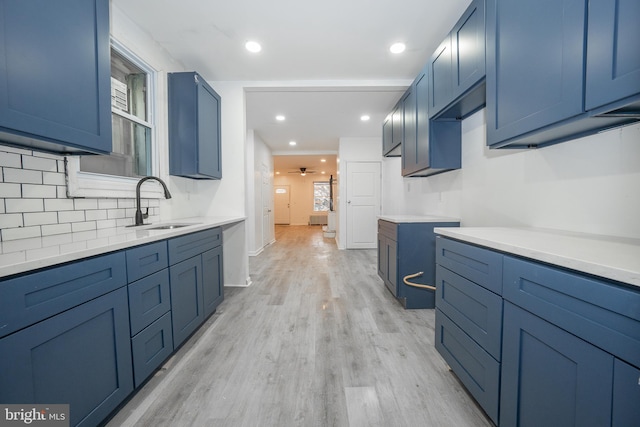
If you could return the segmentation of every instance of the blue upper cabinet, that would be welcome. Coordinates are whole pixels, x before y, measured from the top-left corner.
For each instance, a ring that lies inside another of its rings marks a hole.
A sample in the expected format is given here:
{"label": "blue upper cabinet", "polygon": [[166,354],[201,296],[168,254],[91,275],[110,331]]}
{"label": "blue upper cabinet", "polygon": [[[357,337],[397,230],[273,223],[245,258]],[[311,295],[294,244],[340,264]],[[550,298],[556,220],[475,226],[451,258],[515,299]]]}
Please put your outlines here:
{"label": "blue upper cabinet", "polygon": [[40,150],[63,153],[109,153],[111,149],[109,4],[108,0],[75,1],[71,0],[0,0],[0,143],[23,146]]}
{"label": "blue upper cabinet", "polygon": [[194,72],[182,72],[180,73],[170,73],[168,77],[169,91],[168,99],[169,105],[169,140],[170,174],[195,179],[222,179],[221,152],[221,100],[219,96],[206,82],[200,75]]}
{"label": "blue upper cabinet", "polygon": [[609,128],[640,120],[640,33],[637,23],[640,19],[640,5],[635,0],[595,0],[587,2],[583,0],[487,0],[486,23],[487,52],[486,75],[487,143],[493,148],[543,146],[591,134]]}
{"label": "blue upper cabinet", "polygon": [[513,1],[487,0],[487,140],[489,145],[512,138],[579,114],[583,111],[582,102],[584,53],[585,49],[586,2],[582,0],[523,0]]}
{"label": "blue upper cabinet", "polygon": [[485,71],[485,0],[474,0],[432,56],[430,60],[429,114],[431,118],[461,119],[473,113],[485,105],[485,89],[484,85]]}
{"label": "blue upper cabinet", "polygon": [[[640,97],[640,4],[637,0],[590,0],[589,6],[587,65],[586,110],[591,110],[631,96]],[[636,98],[636,112],[640,109]]]}

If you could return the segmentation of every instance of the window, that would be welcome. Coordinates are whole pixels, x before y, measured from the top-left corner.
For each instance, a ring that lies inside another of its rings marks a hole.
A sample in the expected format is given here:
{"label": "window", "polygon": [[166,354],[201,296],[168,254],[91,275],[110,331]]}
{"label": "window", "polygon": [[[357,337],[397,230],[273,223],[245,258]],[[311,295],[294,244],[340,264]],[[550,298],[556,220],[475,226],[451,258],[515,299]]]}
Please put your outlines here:
{"label": "window", "polygon": [[[156,76],[155,70],[117,41],[112,39],[111,48],[111,99],[113,152],[108,155],[72,156],[67,158],[67,170],[69,181],[68,192],[70,197],[132,197],[135,193],[135,186],[139,178],[143,176],[156,175],[157,167],[157,154],[154,149],[155,128],[154,123],[154,91]],[[146,197],[161,197],[162,192],[159,186],[155,189],[145,186]]]}
{"label": "window", "polygon": [[322,181],[324,182],[314,182],[314,212],[318,212],[329,211],[330,207],[330,186],[329,182]]}

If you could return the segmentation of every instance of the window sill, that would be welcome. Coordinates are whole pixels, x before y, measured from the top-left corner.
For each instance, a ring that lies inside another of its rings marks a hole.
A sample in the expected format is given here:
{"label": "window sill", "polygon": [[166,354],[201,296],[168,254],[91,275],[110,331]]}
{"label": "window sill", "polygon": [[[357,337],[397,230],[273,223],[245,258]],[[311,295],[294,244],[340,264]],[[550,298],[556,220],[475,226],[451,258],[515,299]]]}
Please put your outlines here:
{"label": "window sill", "polygon": [[[66,164],[67,188],[67,196],[71,198],[136,198],[136,187],[139,179],[135,178],[120,177],[83,172],[79,170],[79,161],[78,157],[66,157]],[[164,193],[160,184],[155,181],[148,181],[141,188],[141,198],[148,199],[160,199],[164,198]]]}

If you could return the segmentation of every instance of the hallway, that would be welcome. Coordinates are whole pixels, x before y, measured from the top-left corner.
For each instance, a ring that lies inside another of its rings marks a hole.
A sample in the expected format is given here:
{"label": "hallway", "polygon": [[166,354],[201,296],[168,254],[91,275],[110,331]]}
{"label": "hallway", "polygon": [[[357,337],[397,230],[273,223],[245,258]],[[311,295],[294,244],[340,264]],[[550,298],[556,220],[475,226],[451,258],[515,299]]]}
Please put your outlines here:
{"label": "hallway", "polygon": [[214,315],[195,334],[112,419],[108,426],[350,426],[433,426],[456,427],[492,425],[449,370],[434,348],[434,310],[404,310],[386,289],[377,274],[375,250],[337,250],[334,239],[325,239],[317,226],[277,226],[275,243],[250,260],[250,272],[253,283],[249,288],[225,288],[225,300]]}

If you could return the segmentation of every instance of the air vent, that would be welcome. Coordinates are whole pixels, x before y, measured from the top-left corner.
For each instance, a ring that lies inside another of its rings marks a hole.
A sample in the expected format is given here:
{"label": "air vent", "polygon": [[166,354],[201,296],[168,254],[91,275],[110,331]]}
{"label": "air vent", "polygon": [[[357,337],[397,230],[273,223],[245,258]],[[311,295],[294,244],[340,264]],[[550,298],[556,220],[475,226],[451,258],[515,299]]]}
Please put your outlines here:
{"label": "air vent", "polygon": [[112,77],[111,80],[111,100],[112,108],[116,108],[126,112],[128,112],[128,106],[127,85]]}

